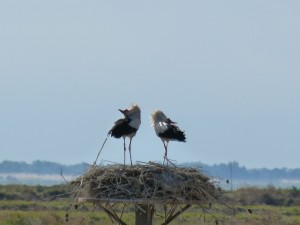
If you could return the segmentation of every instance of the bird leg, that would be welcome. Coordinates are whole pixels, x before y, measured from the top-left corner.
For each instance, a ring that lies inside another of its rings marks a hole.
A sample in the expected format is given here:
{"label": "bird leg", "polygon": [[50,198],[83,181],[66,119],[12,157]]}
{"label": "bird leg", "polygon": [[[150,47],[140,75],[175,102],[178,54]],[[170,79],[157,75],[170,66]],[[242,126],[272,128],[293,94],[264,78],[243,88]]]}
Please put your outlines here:
{"label": "bird leg", "polygon": [[131,149],[131,145],[132,137],[130,137],[129,149],[130,157],[131,165],[132,167],[132,162]]}
{"label": "bird leg", "polygon": [[169,161],[167,154],[168,154],[168,141],[166,141],[166,150],[165,157],[167,161],[167,166]]}
{"label": "bird leg", "polygon": [[126,148],[125,137],[123,137],[124,143],[124,166],[125,164],[126,152]]}
{"label": "bird leg", "polygon": [[[162,141],[164,145],[165,151],[165,152],[163,164],[164,166],[165,161],[167,158],[167,144],[168,142],[165,143],[163,139]],[[167,162],[168,164],[168,161]]]}

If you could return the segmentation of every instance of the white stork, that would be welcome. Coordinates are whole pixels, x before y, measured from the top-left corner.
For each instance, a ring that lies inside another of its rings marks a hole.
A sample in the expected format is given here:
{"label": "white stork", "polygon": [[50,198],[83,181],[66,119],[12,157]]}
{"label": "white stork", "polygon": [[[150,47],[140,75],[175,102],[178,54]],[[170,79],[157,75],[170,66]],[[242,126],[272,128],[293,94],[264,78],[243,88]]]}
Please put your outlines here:
{"label": "white stork", "polygon": [[186,142],[186,139],[184,131],[181,131],[178,126],[175,126],[176,122],[174,122],[169,118],[167,118],[165,114],[162,111],[159,110],[155,111],[151,114],[151,124],[154,128],[157,136],[160,137],[164,145],[165,151],[164,160],[163,164],[164,164],[165,160],[169,161],[167,156],[168,146],[169,141],[175,141]]}
{"label": "white stork", "polygon": [[139,107],[135,104],[132,104],[129,109],[121,110],[120,108],[119,111],[126,117],[121,119],[120,119],[115,122],[114,125],[108,133],[110,135],[113,137],[117,138],[121,138],[122,137],[124,141],[124,166],[125,164],[126,146],[125,139],[127,136],[130,140],[129,147],[130,158],[131,164],[132,166],[131,146],[132,139],[135,135],[141,123],[141,111]]}

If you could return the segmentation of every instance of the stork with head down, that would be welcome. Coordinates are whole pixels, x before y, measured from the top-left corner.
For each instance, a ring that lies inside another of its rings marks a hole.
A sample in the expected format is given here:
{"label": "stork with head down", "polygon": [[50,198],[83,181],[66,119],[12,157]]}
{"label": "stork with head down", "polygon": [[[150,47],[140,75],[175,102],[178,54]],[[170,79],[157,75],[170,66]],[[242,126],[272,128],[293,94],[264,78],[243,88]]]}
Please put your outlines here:
{"label": "stork with head down", "polygon": [[151,115],[151,124],[154,128],[157,136],[162,140],[165,150],[164,160],[163,164],[164,163],[166,159],[168,163],[168,155],[167,157],[168,151],[168,145],[169,141],[173,141],[186,142],[186,139],[184,131],[181,131],[179,127],[176,124],[176,122],[174,122],[169,118],[161,111],[159,110],[155,110]]}

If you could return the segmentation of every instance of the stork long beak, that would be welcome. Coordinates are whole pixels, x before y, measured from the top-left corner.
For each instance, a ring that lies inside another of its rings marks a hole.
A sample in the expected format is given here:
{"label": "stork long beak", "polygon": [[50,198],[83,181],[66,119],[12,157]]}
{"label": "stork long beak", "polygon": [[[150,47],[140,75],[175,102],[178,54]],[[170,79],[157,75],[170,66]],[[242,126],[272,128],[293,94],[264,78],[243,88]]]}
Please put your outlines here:
{"label": "stork long beak", "polygon": [[170,124],[176,124],[178,123],[173,121],[169,118],[168,117],[166,122]]}
{"label": "stork long beak", "polygon": [[126,118],[128,111],[128,109],[123,110],[119,109],[118,109]]}
{"label": "stork long beak", "polygon": [[123,114],[125,114],[125,110],[117,109]]}

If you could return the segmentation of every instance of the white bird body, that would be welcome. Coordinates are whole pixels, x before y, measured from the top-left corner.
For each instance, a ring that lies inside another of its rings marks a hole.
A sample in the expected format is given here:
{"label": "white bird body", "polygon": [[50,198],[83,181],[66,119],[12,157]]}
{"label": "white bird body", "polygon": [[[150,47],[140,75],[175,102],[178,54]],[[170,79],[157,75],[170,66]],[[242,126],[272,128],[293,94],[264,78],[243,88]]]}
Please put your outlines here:
{"label": "white bird body", "polygon": [[153,126],[157,136],[160,137],[164,145],[165,149],[165,154],[164,158],[168,160],[167,155],[168,142],[171,141],[175,141],[186,142],[186,138],[184,132],[180,130],[178,126],[174,125],[177,124],[171,120],[172,119],[167,118],[163,112],[159,110],[155,110],[151,115],[151,125]]}
{"label": "white bird body", "polygon": [[159,122],[155,124],[154,123],[154,128],[157,135],[161,134],[159,133],[164,133],[168,128],[168,124],[164,122]]}
{"label": "white bird body", "polygon": [[136,129],[137,131],[139,128],[141,123],[141,119],[136,117],[132,118],[129,117],[131,121],[128,123],[128,125]]}

